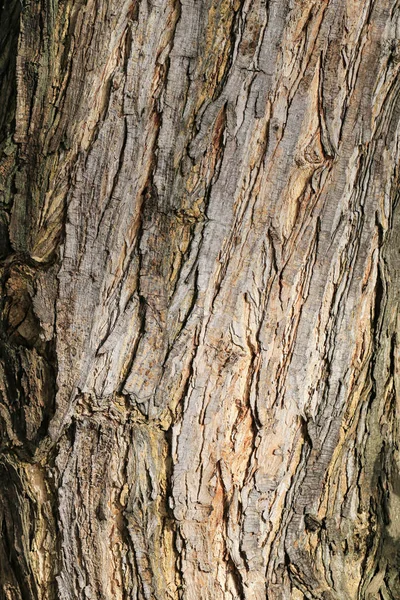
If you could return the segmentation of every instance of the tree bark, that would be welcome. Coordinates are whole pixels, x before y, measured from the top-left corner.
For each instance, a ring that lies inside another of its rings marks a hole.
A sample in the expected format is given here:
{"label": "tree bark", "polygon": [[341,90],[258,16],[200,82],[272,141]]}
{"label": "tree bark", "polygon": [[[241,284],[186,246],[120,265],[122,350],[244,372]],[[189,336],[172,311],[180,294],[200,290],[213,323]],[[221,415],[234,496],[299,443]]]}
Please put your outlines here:
{"label": "tree bark", "polygon": [[1,262],[0,401],[0,596],[6,600],[128,600],[260,600],[399,600],[400,521],[399,372],[400,214],[399,210],[400,106],[400,4],[396,0],[24,0],[6,0],[0,8],[0,255]]}

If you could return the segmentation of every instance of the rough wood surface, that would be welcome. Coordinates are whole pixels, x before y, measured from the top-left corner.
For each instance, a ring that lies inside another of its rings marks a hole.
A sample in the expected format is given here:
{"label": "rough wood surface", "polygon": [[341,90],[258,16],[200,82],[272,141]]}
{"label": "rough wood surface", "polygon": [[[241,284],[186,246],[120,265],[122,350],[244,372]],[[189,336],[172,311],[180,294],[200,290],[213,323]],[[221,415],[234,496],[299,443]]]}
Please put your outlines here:
{"label": "rough wood surface", "polygon": [[399,312],[400,262],[399,160],[400,156],[400,3],[394,0],[23,0],[5,0],[0,7],[0,249],[2,292],[0,346],[0,596],[6,600],[181,600],[395,600],[400,598]]}

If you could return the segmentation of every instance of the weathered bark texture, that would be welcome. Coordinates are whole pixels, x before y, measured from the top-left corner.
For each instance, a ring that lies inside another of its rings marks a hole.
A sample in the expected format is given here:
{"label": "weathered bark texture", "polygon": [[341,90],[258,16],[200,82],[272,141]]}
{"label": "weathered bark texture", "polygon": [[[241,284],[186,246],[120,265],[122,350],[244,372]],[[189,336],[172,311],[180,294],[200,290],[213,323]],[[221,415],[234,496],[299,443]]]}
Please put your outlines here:
{"label": "weathered bark texture", "polygon": [[6,600],[150,600],[289,599],[354,600],[399,599],[400,530],[399,365],[400,222],[399,195],[400,126],[400,4],[396,0],[21,0],[4,0],[0,10],[0,240],[1,277],[0,390],[0,596]]}

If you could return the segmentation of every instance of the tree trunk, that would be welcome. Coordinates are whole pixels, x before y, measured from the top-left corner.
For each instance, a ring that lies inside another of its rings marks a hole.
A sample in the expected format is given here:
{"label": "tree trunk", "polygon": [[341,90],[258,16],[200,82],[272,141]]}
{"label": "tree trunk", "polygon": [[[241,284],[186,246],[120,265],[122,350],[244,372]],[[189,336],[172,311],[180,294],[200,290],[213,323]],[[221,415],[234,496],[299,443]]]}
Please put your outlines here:
{"label": "tree trunk", "polygon": [[0,248],[2,292],[0,346],[0,524],[0,597],[9,600],[220,600],[356,600],[399,599],[400,526],[399,367],[400,217],[399,205],[400,113],[400,4],[396,0],[25,0],[4,0],[0,13]]}

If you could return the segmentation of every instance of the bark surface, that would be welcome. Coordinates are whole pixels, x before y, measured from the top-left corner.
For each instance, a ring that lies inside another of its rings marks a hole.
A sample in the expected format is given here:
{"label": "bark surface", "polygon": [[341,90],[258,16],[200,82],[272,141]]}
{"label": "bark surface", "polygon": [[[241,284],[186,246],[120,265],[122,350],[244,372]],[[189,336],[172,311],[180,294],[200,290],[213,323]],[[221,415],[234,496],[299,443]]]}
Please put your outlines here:
{"label": "bark surface", "polygon": [[395,600],[400,598],[399,310],[400,258],[399,160],[400,156],[400,3],[394,0],[23,0],[4,0],[0,10],[0,262],[2,288],[0,346],[0,594],[5,600],[237,600]]}

